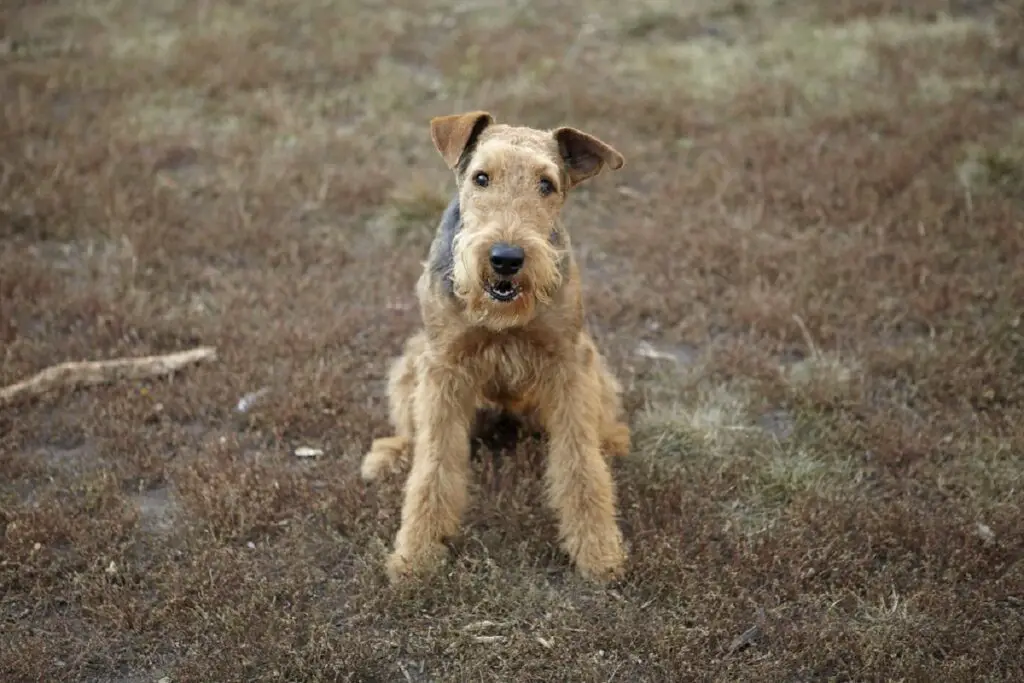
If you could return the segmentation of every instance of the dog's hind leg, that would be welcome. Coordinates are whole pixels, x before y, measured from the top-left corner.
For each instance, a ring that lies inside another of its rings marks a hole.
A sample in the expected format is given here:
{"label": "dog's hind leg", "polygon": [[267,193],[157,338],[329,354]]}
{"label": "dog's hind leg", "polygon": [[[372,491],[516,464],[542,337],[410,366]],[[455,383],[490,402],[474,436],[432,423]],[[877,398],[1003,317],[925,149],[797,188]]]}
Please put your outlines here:
{"label": "dog's hind leg", "polygon": [[597,348],[592,338],[585,334],[581,340],[586,355],[592,355],[600,396],[600,407],[599,434],[601,451],[607,457],[620,457],[628,455],[630,450],[631,433],[628,425],[621,419],[623,412],[620,383],[610,370],[606,361]]}
{"label": "dog's hind leg", "polygon": [[619,418],[622,412],[618,381],[606,369],[600,367],[598,371],[601,388],[601,415],[599,429],[602,453],[607,457],[623,457],[628,455],[631,447],[631,433],[628,425]]}
{"label": "dog's hind leg", "polygon": [[402,355],[393,364],[389,371],[387,387],[391,425],[395,430],[395,435],[375,439],[369,451],[364,457],[361,467],[361,475],[365,482],[378,479],[384,472],[395,472],[406,465],[410,453],[415,428],[413,416],[413,398],[417,383],[416,366],[418,358],[426,346],[426,338],[424,332],[419,332],[407,341]]}

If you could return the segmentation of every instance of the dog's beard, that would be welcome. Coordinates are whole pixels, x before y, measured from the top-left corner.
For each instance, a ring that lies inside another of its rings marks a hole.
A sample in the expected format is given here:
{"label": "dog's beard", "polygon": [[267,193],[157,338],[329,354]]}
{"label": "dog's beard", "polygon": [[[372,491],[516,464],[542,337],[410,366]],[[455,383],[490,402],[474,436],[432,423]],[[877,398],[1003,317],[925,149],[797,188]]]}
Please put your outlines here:
{"label": "dog's beard", "polygon": [[[479,324],[496,329],[501,329],[525,324],[534,318],[539,308],[550,305],[562,282],[561,264],[565,254],[548,241],[530,234],[526,236],[516,235],[511,239],[496,237],[492,232],[464,233],[457,234],[453,243],[454,263],[452,275],[454,293],[465,305],[467,313]],[[490,246],[499,241],[512,242],[522,247],[526,255],[523,267],[516,275],[505,276],[495,273],[489,263]]]}

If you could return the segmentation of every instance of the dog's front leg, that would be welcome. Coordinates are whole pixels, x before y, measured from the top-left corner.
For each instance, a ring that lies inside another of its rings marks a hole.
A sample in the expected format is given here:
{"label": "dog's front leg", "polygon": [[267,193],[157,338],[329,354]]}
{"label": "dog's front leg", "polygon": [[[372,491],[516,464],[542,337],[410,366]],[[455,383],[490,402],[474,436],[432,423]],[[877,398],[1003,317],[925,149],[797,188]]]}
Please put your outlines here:
{"label": "dog's front leg", "polygon": [[617,578],[621,575],[625,561],[622,539],[616,520],[616,499],[614,483],[609,466],[600,449],[600,429],[601,409],[598,377],[584,364],[572,366],[548,380],[544,393],[546,397],[543,415],[549,438],[549,455],[545,474],[550,503],[558,515],[562,545],[583,577],[592,581],[603,582]]}
{"label": "dog's front leg", "polygon": [[469,434],[473,412],[474,388],[465,372],[456,367],[446,367],[425,359],[413,400],[415,428],[412,466],[406,483],[400,527],[396,537],[394,549],[387,562],[388,576],[394,583],[409,575],[422,573],[436,568],[444,562],[447,550],[441,541],[457,532],[467,500],[468,475],[470,447]]}

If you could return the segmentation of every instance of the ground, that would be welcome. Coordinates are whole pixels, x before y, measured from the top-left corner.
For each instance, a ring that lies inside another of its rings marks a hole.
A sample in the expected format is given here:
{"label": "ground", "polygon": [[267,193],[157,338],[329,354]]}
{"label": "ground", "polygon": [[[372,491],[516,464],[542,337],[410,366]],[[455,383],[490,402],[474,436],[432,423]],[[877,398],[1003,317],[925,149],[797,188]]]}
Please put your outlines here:
{"label": "ground", "polygon": [[[219,357],[165,379],[64,391],[0,408],[0,679],[7,681],[618,681],[1021,680],[1024,676],[1024,84],[1020,2],[910,0],[622,2],[346,0],[146,3],[52,0],[8,3],[0,23],[0,386],[53,363],[215,346]],[[381,563],[398,525],[401,478],[367,487],[359,479],[359,460],[373,438],[389,432],[383,382],[388,361],[418,324],[412,288],[453,181],[429,140],[430,116],[486,108],[504,122],[581,127],[616,146],[628,165],[576,192],[565,215],[584,271],[590,327],[624,385],[635,442],[631,456],[614,464],[631,564],[622,584],[601,589],[577,581],[557,546],[541,490],[542,438],[489,439],[476,450],[473,501],[447,573],[420,587],[390,590]]]}

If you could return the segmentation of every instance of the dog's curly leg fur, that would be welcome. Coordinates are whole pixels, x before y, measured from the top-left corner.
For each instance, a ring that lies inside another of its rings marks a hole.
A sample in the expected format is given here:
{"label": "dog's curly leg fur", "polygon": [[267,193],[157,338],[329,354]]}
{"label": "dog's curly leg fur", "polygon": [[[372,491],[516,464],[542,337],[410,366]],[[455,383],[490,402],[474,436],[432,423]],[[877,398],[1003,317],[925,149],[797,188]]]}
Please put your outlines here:
{"label": "dog's curly leg fur", "polygon": [[601,582],[616,579],[621,575],[625,559],[621,534],[616,522],[616,499],[614,483],[608,463],[601,451],[600,417],[603,398],[594,366],[594,354],[585,352],[588,357],[574,363],[567,363],[562,371],[548,380],[543,394],[542,418],[549,436],[549,453],[545,474],[549,503],[557,514],[562,545],[584,578]]}
{"label": "dog's curly leg fur", "polygon": [[395,542],[394,550],[387,561],[388,574],[392,581],[431,570],[443,562],[447,554],[443,541],[457,532],[467,500],[469,457],[470,453],[469,436],[474,406],[474,386],[457,368],[433,365],[421,357],[412,407],[416,429],[413,439],[413,454],[412,467],[406,482],[400,527]]}

